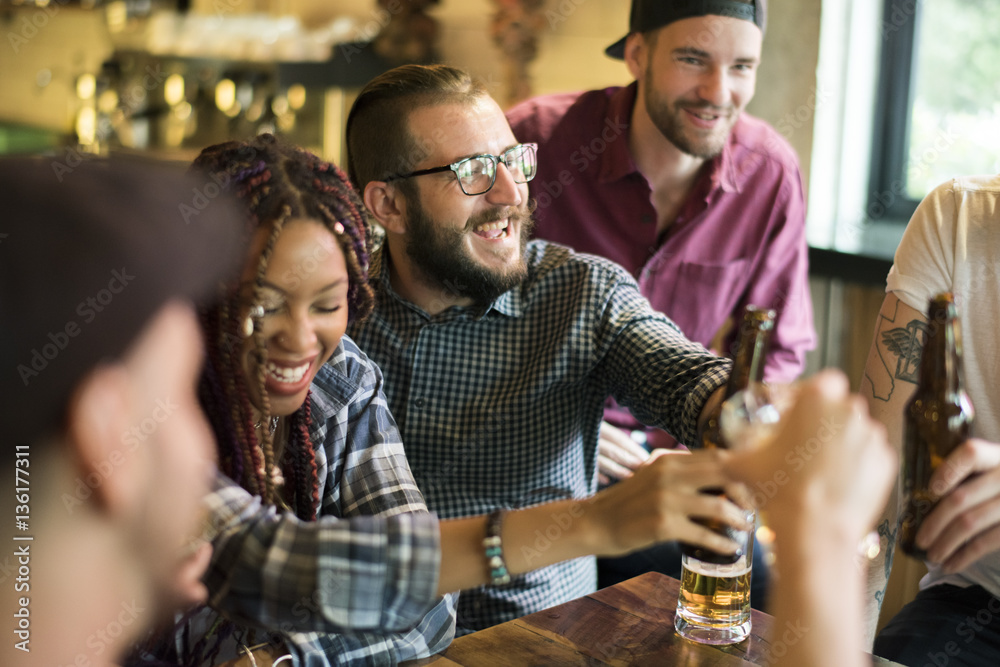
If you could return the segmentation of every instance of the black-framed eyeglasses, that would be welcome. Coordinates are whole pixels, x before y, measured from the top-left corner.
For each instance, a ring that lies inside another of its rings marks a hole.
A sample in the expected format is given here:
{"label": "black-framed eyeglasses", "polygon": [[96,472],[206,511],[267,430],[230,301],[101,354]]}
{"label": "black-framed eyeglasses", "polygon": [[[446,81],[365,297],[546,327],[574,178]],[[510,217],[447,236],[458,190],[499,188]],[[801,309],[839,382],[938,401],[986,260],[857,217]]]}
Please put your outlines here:
{"label": "black-framed eyeglasses", "polygon": [[470,196],[483,194],[489,191],[495,183],[498,164],[503,162],[511,174],[515,183],[526,183],[533,179],[537,172],[537,144],[533,143],[517,144],[498,156],[487,154],[475,155],[445,166],[419,170],[387,178],[385,182],[452,170],[455,173],[463,193]]}

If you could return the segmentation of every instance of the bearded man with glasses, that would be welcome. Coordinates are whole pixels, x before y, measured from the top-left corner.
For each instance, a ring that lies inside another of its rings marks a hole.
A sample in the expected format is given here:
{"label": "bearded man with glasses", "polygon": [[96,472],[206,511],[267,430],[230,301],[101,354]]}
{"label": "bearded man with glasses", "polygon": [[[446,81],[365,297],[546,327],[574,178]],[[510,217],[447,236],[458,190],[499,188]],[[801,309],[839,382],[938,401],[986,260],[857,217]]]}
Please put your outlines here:
{"label": "bearded man with glasses", "polygon": [[[465,72],[446,66],[406,65],[375,78],[359,93],[347,122],[350,173],[373,217],[385,230],[385,243],[373,253],[369,276],[377,297],[374,312],[366,321],[352,325],[349,334],[384,373],[386,394],[401,433],[410,467],[430,509],[445,519],[495,512],[560,499],[581,499],[573,512],[556,516],[533,546],[535,553],[566,548],[571,524],[590,520],[585,499],[596,491],[598,435],[605,400],[611,395],[644,422],[665,429],[687,444],[696,443],[707,416],[718,404],[732,364],[689,341],[667,317],[652,310],[627,271],[615,263],[542,240],[528,241],[532,224],[527,182],[536,174],[536,146],[517,142],[498,104]],[[595,591],[596,561],[583,557],[460,594],[457,634],[470,633]],[[674,539],[704,544],[713,534],[690,517],[722,518],[728,500],[698,492],[723,482],[719,458],[678,454],[674,460],[667,530]],[[492,558],[502,550],[502,513],[485,551]]]}

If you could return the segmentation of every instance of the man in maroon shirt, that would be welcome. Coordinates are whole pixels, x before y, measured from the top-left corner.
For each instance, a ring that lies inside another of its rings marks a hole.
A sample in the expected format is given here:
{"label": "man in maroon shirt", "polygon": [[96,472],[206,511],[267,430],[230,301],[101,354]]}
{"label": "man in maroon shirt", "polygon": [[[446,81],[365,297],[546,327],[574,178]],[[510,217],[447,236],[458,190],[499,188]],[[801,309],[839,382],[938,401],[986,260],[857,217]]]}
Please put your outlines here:
{"label": "man in maroon shirt", "polygon": [[[743,307],[749,304],[776,309],[778,316],[765,373],[769,381],[792,381],[803,369],[806,351],[816,344],[809,291],[804,199],[797,159],[791,147],[772,127],[742,111],[753,96],[765,24],[766,0],[633,0],[629,34],[605,50],[609,56],[624,60],[635,80],[630,86],[533,98],[506,112],[516,138],[539,144],[539,170],[529,189],[537,202],[537,236],[612,259],[632,271],[653,307],[672,317],[688,337],[730,357]],[[643,455],[628,446],[627,431],[642,427],[625,411],[611,407],[602,430],[602,479],[626,476]],[[673,440],[663,432],[646,433],[650,446],[673,446]]]}
{"label": "man in maroon shirt", "polygon": [[[623,58],[636,80],[630,86],[533,98],[506,112],[517,139],[539,143],[539,172],[529,188],[537,203],[537,236],[612,259],[632,271],[653,307],[669,315],[690,338],[727,355],[738,333],[734,327],[747,303],[776,309],[779,315],[765,372],[769,381],[792,381],[803,369],[806,351],[816,344],[809,293],[804,199],[796,155],[786,141],[769,125],[742,112],[753,95],[761,48],[766,2],[728,0],[694,3],[679,0],[637,0],[633,3],[630,34],[607,49],[609,56]],[[617,424],[638,428],[626,415],[607,415]]]}

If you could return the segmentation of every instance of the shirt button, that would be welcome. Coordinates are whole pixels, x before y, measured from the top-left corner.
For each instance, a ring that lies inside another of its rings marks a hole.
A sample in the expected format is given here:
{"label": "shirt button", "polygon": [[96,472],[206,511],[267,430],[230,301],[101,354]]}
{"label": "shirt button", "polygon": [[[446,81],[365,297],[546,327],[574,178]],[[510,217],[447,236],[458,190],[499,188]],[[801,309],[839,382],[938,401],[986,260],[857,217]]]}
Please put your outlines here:
{"label": "shirt button", "polygon": [[423,408],[425,403],[424,399],[420,398],[418,398],[413,401],[416,408]]}

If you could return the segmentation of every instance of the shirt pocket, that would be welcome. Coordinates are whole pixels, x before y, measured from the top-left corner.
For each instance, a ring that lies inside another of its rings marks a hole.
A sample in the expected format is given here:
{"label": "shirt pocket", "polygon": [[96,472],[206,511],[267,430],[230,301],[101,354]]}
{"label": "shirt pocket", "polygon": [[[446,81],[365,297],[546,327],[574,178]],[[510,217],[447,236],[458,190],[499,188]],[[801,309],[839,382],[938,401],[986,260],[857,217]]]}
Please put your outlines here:
{"label": "shirt pocket", "polygon": [[733,312],[741,296],[746,290],[749,280],[749,260],[744,258],[729,260],[707,261],[683,261],[677,264],[675,269],[644,276],[643,291],[655,309],[665,313],[678,325],[688,338],[707,346],[729,316],[735,323],[740,315]]}

